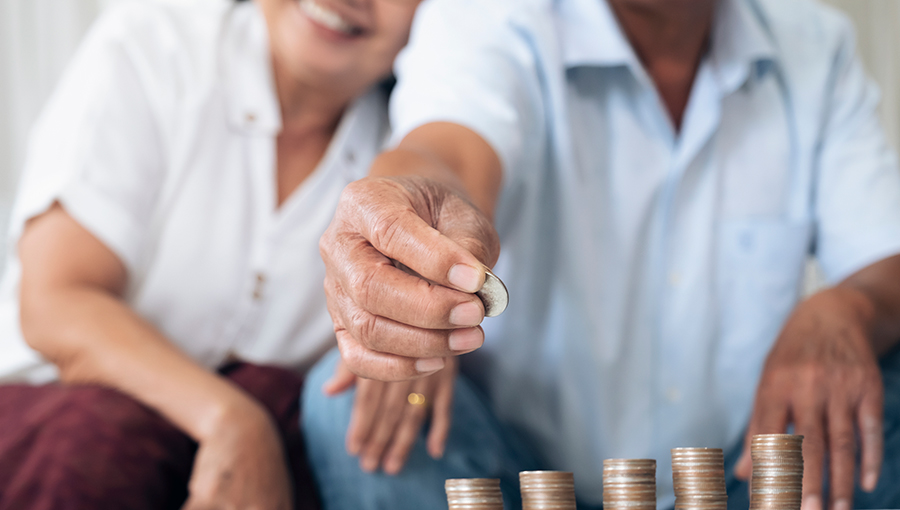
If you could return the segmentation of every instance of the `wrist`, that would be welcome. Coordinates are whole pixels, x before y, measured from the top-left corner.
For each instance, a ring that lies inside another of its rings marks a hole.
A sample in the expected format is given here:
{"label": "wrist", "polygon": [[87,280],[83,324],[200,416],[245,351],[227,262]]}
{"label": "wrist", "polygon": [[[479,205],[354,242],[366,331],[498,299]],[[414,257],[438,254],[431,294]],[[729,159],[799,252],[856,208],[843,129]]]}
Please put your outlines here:
{"label": "wrist", "polygon": [[843,302],[844,302],[857,321],[861,324],[865,331],[871,335],[877,314],[877,306],[873,298],[863,291],[856,288],[844,286],[837,286],[834,291],[839,292]]}
{"label": "wrist", "polygon": [[239,388],[227,388],[231,391],[223,391],[221,395],[211,400],[202,413],[196,429],[192,435],[197,442],[201,443],[220,434],[222,430],[230,428],[241,428],[251,426],[263,426],[268,424],[269,417],[265,409],[251,397],[245,394]]}

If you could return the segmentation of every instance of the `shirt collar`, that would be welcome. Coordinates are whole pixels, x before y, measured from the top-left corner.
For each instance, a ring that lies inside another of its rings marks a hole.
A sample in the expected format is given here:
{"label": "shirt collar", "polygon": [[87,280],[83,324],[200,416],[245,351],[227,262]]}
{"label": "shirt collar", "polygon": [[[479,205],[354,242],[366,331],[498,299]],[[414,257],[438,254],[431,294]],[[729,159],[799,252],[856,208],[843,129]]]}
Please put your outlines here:
{"label": "shirt collar", "polygon": [[264,17],[255,2],[243,2],[234,6],[226,19],[225,25],[222,35],[220,61],[227,104],[228,122],[231,127],[249,134],[272,135],[280,132],[282,126],[281,111],[275,88],[269,44],[268,31]]}
{"label": "shirt collar", "polygon": [[[606,0],[556,0],[560,23],[564,29],[560,30],[563,61],[566,67],[589,66],[607,67],[640,65],[635,53]],[[734,73],[735,66],[747,69],[749,65],[762,60],[773,60],[776,54],[769,36],[760,19],[745,0],[720,0],[713,27],[711,55],[715,64],[727,75]]]}
{"label": "shirt collar", "polygon": [[726,91],[736,90],[746,81],[754,65],[763,62],[773,62],[778,58],[770,36],[758,14],[749,4],[748,0],[720,0],[713,29],[712,44],[710,55],[713,64],[718,73]]}
{"label": "shirt collar", "polygon": [[622,31],[614,14],[606,0],[556,0],[559,17],[562,55],[564,64],[567,68],[582,66],[596,66],[605,67],[626,66],[639,62],[629,42]]}

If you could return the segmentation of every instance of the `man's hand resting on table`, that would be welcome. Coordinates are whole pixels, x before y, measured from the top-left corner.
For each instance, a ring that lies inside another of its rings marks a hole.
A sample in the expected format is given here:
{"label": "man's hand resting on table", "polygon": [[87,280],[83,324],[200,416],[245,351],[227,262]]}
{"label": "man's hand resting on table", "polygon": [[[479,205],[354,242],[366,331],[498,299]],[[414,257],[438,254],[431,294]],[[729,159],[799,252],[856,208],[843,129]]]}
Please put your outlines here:
{"label": "man's hand resting on table", "polygon": [[[486,267],[495,264],[499,251],[498,237],[489,219],[474,205],[452,187],[424,177],[405,176],[401,177],[369,177],[350,184],[344,191],[333,220],[320,242],[320,248],[326,267],[325,289],[338,343],[346,369],[362,377],[387,381],[409,380],[434,373],[445,367],[445,358],[478,349],[485,339],[479,325],[484,317],[484,305],[474,293],[482,287]],[[396,260],[422,276],[413,276],[394,266]]]}
{"label": "man's hand resting on table", "polygon": [[[739,478],[749,478],[751,470],[750,437],[755,434],[783,433],[789,424],[794,424],[794,434],[803,435],[804,473],[802,510],[821,510],[828,496],[831,510],[848,510],[852,509],[857,451],[861,453],[861,485],[864,490],[874,490],[879,474],[883,451],[883,387],[877,357],[871,341],[872,306],[860,291],[851,288],[835,287],[818,293],[799,305],[789,319],[769,355],[763,371],[742,457],[735,470]],[[823,472],[828,456],[830,495],[823,495]]]}

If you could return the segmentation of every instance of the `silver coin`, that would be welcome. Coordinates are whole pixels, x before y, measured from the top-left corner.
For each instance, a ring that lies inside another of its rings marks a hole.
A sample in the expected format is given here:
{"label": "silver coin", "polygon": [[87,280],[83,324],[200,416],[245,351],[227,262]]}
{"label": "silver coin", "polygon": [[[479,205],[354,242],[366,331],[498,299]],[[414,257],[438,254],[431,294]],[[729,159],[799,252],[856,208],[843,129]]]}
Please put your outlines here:
{"label": "silver coin", "polygon": [[495,275],[490,270],[486,269],[485,281],[481,289],[475,293],[480,298],[484,305],[486,317],[495,317],[501,314],[507,308],[509,301],[509,293],[504,283]]}

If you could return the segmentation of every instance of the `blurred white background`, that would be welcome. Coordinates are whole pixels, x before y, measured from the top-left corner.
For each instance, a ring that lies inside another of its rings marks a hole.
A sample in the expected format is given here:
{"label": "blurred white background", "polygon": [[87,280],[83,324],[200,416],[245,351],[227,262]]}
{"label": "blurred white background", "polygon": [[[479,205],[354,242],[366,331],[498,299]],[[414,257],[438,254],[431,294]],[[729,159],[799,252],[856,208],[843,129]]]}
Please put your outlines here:
{"label": "blurred white background", "polygon": [[[2,252],[8,210],[13,197],[29,129],[82,36],[98,13],[104,8],[118,0],[0,0],[0,248]],[[826,0],[847,12],[856,22],[860,49],[869,70],[881,85],[883,94],[883,116],[885,129],[895,147],[900,147],[900,0]]]}

